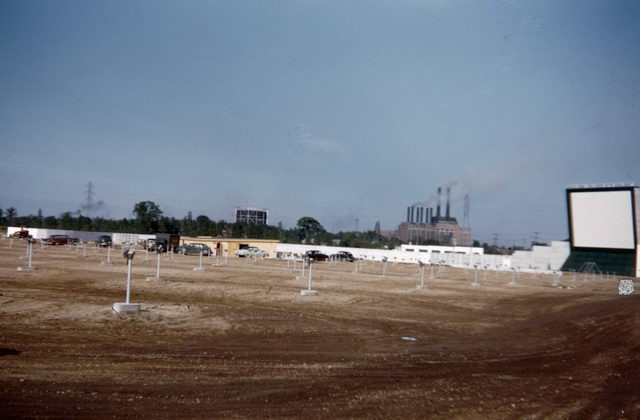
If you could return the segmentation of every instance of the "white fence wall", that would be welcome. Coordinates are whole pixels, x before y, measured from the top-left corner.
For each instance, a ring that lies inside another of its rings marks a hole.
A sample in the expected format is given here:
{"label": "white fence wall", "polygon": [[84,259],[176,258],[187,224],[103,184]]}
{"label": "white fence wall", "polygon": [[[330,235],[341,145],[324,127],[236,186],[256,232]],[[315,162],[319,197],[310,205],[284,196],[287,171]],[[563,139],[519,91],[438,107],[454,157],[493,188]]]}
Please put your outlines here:
{"label": "white fence wall", "polygon": [[516,269],[524,271],[530,270],[541,271],[553,271],[560,270],[562,266],[569,256],[570,252],[570,244],[566,241],[552,241],[550,246],[534,246],[531,251],[517,251],[511,256],[512,260],[512,264]]}
{"label": "white fence wall", "polygon": [[401,248],[392,250],[380,249],[371,249],[314,245],[288,244],[277,244],[276,251],[283,257],[302,257],[307,250],[317,250],[330,256],[340,251],[347,251],[352,253],[355,258],[368,260],[381,261],[386,257],[389,262],[413,263],[416,264],[420,261],[426,263],[443,264],[461,266],[465,264],[478,264],[483,256],[481,248],[459,247],[409,246],[405,249]]}
{"label": "white fence wall", "polygon": [[514,269],[518,271],[549,273],[560,269],[562,265],[569,255],[569,246],[567,242],[556,241],[550,246],[534,246],[532,251],[518,251],[512,255],[491,255],[483,254],[482,248],[462,247],[454,247],[418,246],[403,245],[400,249],[389,250],[379,249],[368,249],[330,246],[291,244],[277,244],[276,249],[279,256],[283,258],[302,258],[307,250],[317,250],[330,256],[340,251],[347,251],[352,253],[356,258],[370,260],[380,261],[385,257],[391,262],[416,264],[420,261],[427,264],[441,264],[461,268],[471,268],[476,267],[491,270],[509,270]]}

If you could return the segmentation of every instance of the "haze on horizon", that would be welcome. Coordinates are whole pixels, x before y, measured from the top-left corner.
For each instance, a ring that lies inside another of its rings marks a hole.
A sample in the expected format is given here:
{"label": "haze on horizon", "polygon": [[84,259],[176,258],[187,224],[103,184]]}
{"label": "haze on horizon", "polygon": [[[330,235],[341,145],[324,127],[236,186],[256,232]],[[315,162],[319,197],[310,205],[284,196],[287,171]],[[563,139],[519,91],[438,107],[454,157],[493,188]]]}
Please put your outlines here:
{"label": "haze on horizon", "polygon": [[384,229],[393,229],[405,219],[407,205],[432,199],[438,186],[453,186],[453,216],[462,219],[463,194],[470,194],[472,238],[491,243],[495,232],[505,246],[530,241],[535,231],[541,240],[567,239],[564,188],[573,183],[640,182],[640,4],[636,1],[449,1],[435,0],[359,1],[63,1],[0,0],[0,139],[2,150],[0,208],[17,207],[19,214],[55,215],[82,207],[87,182],[95,184],[96,200],[104,201],[103,217],[129,217],[136,201],[154,200],[168,216],[202,215],[231,221],[235,206],[267,207],[271,224],[294,225],[299,216],[315,216],[329,231],[371,229],[378,219]]}

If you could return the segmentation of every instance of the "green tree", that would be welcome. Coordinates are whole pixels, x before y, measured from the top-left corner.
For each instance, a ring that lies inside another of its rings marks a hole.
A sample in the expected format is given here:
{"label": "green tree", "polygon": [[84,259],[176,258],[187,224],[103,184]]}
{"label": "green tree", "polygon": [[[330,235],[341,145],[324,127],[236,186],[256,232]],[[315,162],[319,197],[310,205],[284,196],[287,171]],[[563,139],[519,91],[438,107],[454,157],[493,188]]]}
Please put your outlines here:
{"label": "green tree", "polygon": [[16,209],[14,207],[10,207],[6,209],[6,216],[8,223],[12,223],[15,218],[16,218],[18,214]]}
{"label": "green tree", "polygon": [[152,201],[143,201],[134,205],[132,213],[136,215],[136,223],[140,232],[143,233],[149,234],[158,232],[160,219],[163,213],[158,205]]}
{"label": "green tree", "polygon": [[199,236],[213,236],[213,230],[214,232],[213,223],[208,216],[204,215],[198,215],[195,220],[196,234]]}
{"label": "green tree", "polygon": [[187,217],[183,218],[180,222],[180,234],[186,236],[195,236],[196,234],[196,227],[195,223],[192,218],[188,215]]}
{"label": "green tree", "polygon": [[243,238],[245,237],[245,233],[244,224],[242,223],[232,223],[231,226],[231,237],[234,238]]}
{"label": "green tree", "polygon": [[177,234],[180,232],[180,222],[176,218],[170,217],[164,217],[164,216],[160,218],[159,227],[159,231],[164,233]]}
{"label": "green tree", "polygon": [[57,221],[56,217],[52,216],[48,216],[43,219],[43,226],[44,228],[53,229],[57,227]]}
{"label": "green tree", "polygon": [[76,228],[76,222],[71,212],[63,212],[58,219],[57,227],[58,229],[71,230],[75,230]]}
{"label": "green tree", "polygon": [[305,242],[305,243],[313,239],[314,236],[325,231],[324,227],[313,217],[306,216],[299,219],[296,225],[298,232],[299,237],[301,241]]}

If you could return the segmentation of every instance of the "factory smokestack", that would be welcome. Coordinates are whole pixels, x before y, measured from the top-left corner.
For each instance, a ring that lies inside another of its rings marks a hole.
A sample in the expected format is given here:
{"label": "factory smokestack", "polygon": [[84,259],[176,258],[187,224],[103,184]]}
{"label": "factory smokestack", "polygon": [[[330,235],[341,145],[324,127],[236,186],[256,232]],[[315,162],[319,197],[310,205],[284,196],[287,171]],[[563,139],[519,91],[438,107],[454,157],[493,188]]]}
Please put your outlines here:
{"label": "factory smokestack", "polygon": [[437,207],[436,218],[438,218],[438,220],[441,216],[441,198],[442,188],[440,187],[439,186],[437,190],[438,194],[438,198]]}
{"label": "factory smokestack", "polygon": [[449,186],[447,189],[447,193],[446,212],[446,219],[449,219],[450,217],[450,202],[451,190]]}
{"label": "factory smokestack", "polygon": [[411,223],[414,223],[415,208],[413,205],[411,208]]}
{"label": "factory smokestack", "polygon": [[410,215],[411,207],[409,207],[411,206],[407,207],[407,218],[406,220],[408,224],[410,221]]}

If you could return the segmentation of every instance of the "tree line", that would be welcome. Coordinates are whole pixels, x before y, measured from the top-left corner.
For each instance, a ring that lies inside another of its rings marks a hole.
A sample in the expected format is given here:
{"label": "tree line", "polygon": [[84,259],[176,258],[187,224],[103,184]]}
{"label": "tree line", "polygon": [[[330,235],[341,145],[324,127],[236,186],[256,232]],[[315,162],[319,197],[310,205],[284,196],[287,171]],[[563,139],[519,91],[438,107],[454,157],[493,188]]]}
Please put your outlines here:
{"label": "tree line", "polygon": [[306,216],[299,219],[295,227],[286,230],[279,226],[219,221],[211,220],[207,215],[200,215],[194,218],[190,213],[182,218],[178,218],[165,216],[159,206],[154,201],[141,201],[134,205],[131,218],[114,219],[85,216],[78,212],[65,212],[57,216],[44,216],[39,209],[37,215],[19,216],[15,208],[0,209],[0,226],[23,226],[37,228],[143,234],[165,233],[178,234],[182,236],[207,236],[229,238],[272,239],[287,243],[299,243],[364,248],[385,248],[392,249],[399,244],[397,240],[386,238],[373,231],[361,232],[344,232],[330,233],[315,218]]}

